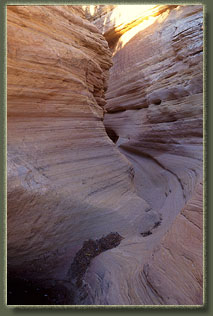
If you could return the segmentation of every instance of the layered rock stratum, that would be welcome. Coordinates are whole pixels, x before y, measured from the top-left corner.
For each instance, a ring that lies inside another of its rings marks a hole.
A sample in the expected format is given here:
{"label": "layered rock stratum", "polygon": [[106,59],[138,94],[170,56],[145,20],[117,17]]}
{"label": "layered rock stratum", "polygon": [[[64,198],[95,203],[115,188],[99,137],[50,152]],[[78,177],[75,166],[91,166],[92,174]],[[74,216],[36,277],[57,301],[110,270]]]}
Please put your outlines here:
{"label": "layered rock stratum", "polygon": [[[124,305],[201,305],[203,301],[203,271],[202,158],[203,66],[202,61],[203,39],[203,24],[202,6],[153,5],[127,6],[8,6],[7,14],[8,24],[8,222],[8,272],[23,278],[64,286],[72,295],[64,300],[60,297],[56,304]],[[82,260],[92,255],[88,262],[80,262],[85,271],[79,286],[73,283],[73,277],[70,273],[72,264],[80,261],[77,255],[90,250],[84,246],[88,239],[91,245],[97,245],[99,239],[105,242],[112,231],[122,237],[113,247],[106,245],[103,252],[93,249],[93,254],[83,253]]]}

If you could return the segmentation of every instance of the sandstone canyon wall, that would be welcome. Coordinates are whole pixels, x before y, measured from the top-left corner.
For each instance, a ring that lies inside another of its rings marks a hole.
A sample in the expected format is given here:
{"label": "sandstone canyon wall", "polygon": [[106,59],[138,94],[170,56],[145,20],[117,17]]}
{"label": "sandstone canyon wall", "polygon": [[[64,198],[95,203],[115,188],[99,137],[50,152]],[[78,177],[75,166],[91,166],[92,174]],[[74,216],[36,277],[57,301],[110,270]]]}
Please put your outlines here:
{"label": "sandstone canyon wall", "polygon": [[8,272],[28,279],[61,281],[68,291],[73,291],[73,283],[69,271],[76,254],[81,248],[85,240],[98,239],[112,232],[118,232],[123,238],[117,247],[99,254],[92,260],[83,277],[83,285],[74,289],[74,302],[68,299],[67,304],[124,305],[187,304],[202,304],[202,6],[138,6],[125,18],[121,6],[96,6],[91,14],[90,7],[70,6],[9,6],[7,11],[8,27],[8,191]]}
{"label": "sandstone canyon wall", "polygon": [[[202,173],[203,169],[202,156],[203,137],[202,133],[203,93],[203,23],[202,6],[179,6],[175,5],[147,6],[136,6],[96,7],[91,15],[90,8],[86,8],[87,16],[105,35],[113,54],[113,66],[110,70],[110,76],[106,99],[104,122],[108,134],[115,143],[120,152],[124,154],[133,165],[135,173],[133,181],[139,196],[145,199],[154,211],[160,213],[161,219],[160,225],[154,231],[152,225],[143,228],[151,234],[136,247],[137,239],[131,246],[127,243],[126,248],[114,249],[113,253],[119,252],[113,261],[122,265],[119,282],[125,290],[119,299],[132,304],[202,304],[202,282],[203,256],[202,252],[203,236]],[[106,304],[108,300],[116,304],[117,296],[112,291],[113,285],[108,290],[109,299],[102,297],[102,303]],[[139,269],[138,263],[126,262],[129,253],[142,264]],[[118,280],[119,271],[116,271],[116,277],[107,276],[105,282],[113,282]],[[144,248],[137,254],[141,247],[151,250],[149,257],[145,259]],[[98,297],[96,303],[101,302]],[[108,253],[101,255],[106,257]]]}

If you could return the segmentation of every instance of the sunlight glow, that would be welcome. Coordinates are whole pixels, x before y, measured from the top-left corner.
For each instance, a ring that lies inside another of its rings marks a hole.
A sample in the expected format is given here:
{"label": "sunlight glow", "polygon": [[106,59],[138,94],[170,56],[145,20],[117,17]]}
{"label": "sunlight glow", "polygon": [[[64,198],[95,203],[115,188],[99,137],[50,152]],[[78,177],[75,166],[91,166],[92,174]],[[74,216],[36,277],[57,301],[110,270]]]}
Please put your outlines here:
{"label": "sunlight glow", "polygon": [[155,8],[153,7],[158,7],[155,5],[118,5],[116,9],[113,12],[111,16],[111,20],[115,19],[116,23],[117,24],[126,23],[127,21],[140,18],[142,16],[147,15],[149,10]]}
{"label": "sunlight glow", "polygon": [[95,12],[95,5],[90,5],[90,13],[92,16]]}
{"label": "sunlight glow", "polygon": [[[124,47],[126,43],[130,41],[137,33],[143,30],[144,30],[150,26],[158,19],[158,23],[162,23],[165,20],[169,13],[169,10],[167,10],[161,14],[159,15],[158,13],[159,5],[157,9],[156,6],[152,5],[143,5],[137,6],[131,5],[129,9],[130,9],[130,15],[127,9],[125,13],[126,20],[124,21],[131,21],[134,16],[134,19],[132,23],[131,22],[124,28],[125,32],[120,32],[124,34],[122,34],[118,42],[114,51],[114,54],[123,47]],[[143,14],[139,13],[139,11],[144,13]],[[121,18],[124,19],[124,16]]]}
{"label": "sunlight glow", "polygon": [[122,35],[123,36],[119,39],[122,41],[122,47],[132,38],[139,32],[145,29],[152,24],[153,24],[158,17],[150,17],[149,19],[145,20],[141,23],[128,31]]}
{"label": "sunlight glow", "polygon": [[89,17],[93,17],[92,21],[96,16],[100,21],[96,22],[96,26],[100,29],[102,33],[109,42],[120,37],[116,49],[117,51],[121,48],[139,32],[145,29],[154,23],[158,19],[159,24],[163,21],[165,14],[168,15],[168,10],[171,5],[146,5],[137,5],[131,4],[133,5],[88,5],[82,6],[83,10],[87,13]]}
{"label": "sunlight glow", "polygon": [[104,24],[105,24],[104,33],[106,32],[109,27],[109,25],[114,26],[115,32],[118,33],[123,33],[134,26],[135,22],[137,24],[151,15],[157,14],[155,13],[158,12],[159,5],[118,5],[112,12]]}

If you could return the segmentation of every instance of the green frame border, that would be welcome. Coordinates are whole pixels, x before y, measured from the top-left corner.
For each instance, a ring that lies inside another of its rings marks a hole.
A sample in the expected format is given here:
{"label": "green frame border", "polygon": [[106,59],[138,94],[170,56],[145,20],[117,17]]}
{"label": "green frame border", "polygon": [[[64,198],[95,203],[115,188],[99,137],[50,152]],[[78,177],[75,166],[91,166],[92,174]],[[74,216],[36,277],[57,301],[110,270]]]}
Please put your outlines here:
{"label": "green frame border", "polygon": [[[39,313],[72,312],[82,313],[86,311],[90,313],[99,312],[105,313],[106,312],[114,313],[127,312],[140,312],[152,314],[158,313],[162,315],[166,313],[197,314],[203,315],[204,314],[210,315],[213,311],[213,304],[210,300],[210,295],[212,288],[212,273],[210,268],[213,264],[212,255],[212,251],[210,254],[210,243],[213,237],[210,229],[210,225],[212,217],[210,210],[212,206],[212,196],[209,192],[213,179],[211,162],[213,158],[212,145],[211,147],[212,133],[211,118],[213,113],[211,105],[213,89],[210,90],[210,84],[212,77],[212,65],[210,60],[212,49],[212,42],[209,41],[212,34],[212,4],[212,0],[194,1],[130,1],[120,0],[114,1],[80,0],[60,1],[42,0],[38,1],[34,0],[22,1],[15,0],[11,1],[7,0],[1,0],[0,5],[0,96],[0,185],[0,219],[3,224],[0,232],[1,236],[0,251],[5,256],[1,256],[0,283],[0,311],[5,315],[10,315],[13,313],[30,313],[35,314]],[[7,133],[6,106],[7,101],[6,84],[6,62],[7,58],[6,47],[6,5],[60,5],[67,4],[71,5],[80,4],[162,4],[202,4],[204,7],[204,69],[204,150],[204,208],[205,212],[204,229],[204,252],[205,264],[204,269],[205,273],[204,284],[204,305],[179,306],[161,305],[121,306],[117,305],[109,306],[90,305],[62,306],[17,306],[8,307],[6,304],[6,207],[7,203],[6,194],[6,176],[7,172],[6,155]]]}

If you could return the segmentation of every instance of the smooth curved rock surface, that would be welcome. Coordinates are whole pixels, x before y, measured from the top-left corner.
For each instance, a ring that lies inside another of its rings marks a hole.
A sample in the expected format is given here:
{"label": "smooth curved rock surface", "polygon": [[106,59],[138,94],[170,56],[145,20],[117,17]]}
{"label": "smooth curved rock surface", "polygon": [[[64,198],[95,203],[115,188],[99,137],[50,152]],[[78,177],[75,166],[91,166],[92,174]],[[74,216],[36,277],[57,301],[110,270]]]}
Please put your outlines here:
{"label": "smooth curved rock surface", "polygon": [[[203,269],[202,178],[202,138],[203,86],[202,73],[203,69],[202,56],[203,43],[202,38],[202,6],[194,6],[147,6],[143,17],[137,18],[139,11],[135,11],[130,19],[125,20],[122,16],[115,16],[124,9],[118,7],[110,12],[103,11],[94,22],[105,35],[113,54],[113,66],[110,70],[109,86],[106,95],[107,101],[104,122],[106,129],[120,151],[132,163],[135,172],[134,183],[137,192],[151,207],[152,217],[159,213],[159,218],[149,223],[150,215],[144,217],[142,228],[143,240],[135,236],[122,241],[119,247],[101,255],[95,259],[86,275],[89,296],[86,301],[89,305],[94,299],[96,304],[175,305],[203,305],[203,290],[202,277]],[[110,15],[116,18],[110,20]],[[120,39],[115,40],[118,34]]]}
{"label": "smooth curved rock surface", "polygon": [[113,305],[202,305],[202,248],[203,244],[202,229],[202,101],[202,6],[183,6],[171,5],[133,6],[128,18],[123,16],[123,6],[105,6],[78,6],[8,6],[8,215],[8,271],[26,277],[61,282],[69,291],[73,291],[72,279],[68,273],[74,258],[86,240],[102,238],[112,232],[118,232],[123,238],[117,247],[103,252],[92,259],[82,280],[83,285],[75,289],[75,300],[70,304]]}
{"label": "smooth curved rock surface", "polygon": [[125,235],[138,228],[143,213],[148,207],[147,203],[136,195],[132,180],[132,167],[126,158],[119,153],[112,141],[108,138],[103,125],[103,106],[109,68],[112,64],[107,42],[94,25],[84,20],[81,8],[73,6],[8,6],[8,13],[8,269],[26,273],[31,276],[64,278],[76,252],[87,238],[99,238],[113,230]]}

